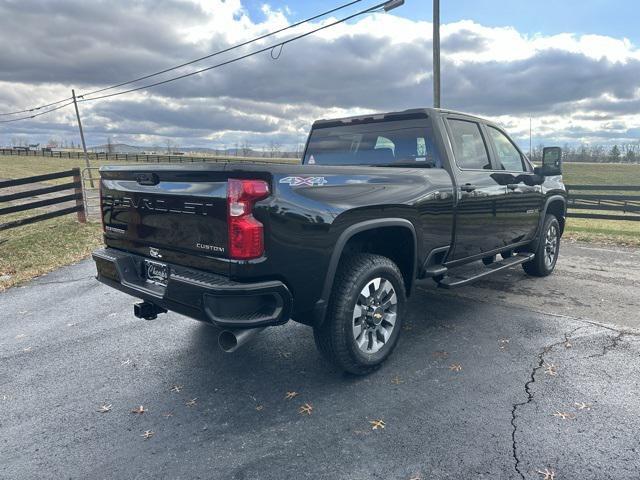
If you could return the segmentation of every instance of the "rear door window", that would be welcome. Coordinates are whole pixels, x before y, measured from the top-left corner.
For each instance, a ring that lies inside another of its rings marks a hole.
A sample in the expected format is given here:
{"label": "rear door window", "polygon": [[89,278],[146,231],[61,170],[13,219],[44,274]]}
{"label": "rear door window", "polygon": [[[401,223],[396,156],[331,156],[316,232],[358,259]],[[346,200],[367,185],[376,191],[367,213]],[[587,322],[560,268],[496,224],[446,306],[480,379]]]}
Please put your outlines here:
{"label": "rear door window", "polygon": [[478,123],[470,121],[453,119],[449,119],[448,122],[451,132],[455,159],[458,166],[462,169],[487,170],[491,170],[492,168],[485,142]]}

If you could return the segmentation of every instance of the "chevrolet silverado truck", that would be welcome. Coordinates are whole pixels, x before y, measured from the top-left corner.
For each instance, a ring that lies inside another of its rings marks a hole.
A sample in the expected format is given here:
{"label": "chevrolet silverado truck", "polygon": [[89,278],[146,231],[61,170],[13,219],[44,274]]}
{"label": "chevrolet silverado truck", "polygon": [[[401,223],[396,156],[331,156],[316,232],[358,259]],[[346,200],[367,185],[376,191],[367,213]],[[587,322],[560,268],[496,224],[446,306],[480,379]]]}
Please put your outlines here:
{"label": "chevrolet silverado truck", "polygon": [[[266,327],[281,325],[292,320],[312,327],[319,352],[343,371],[364,375],[379,366],[393,352],[401,332],[407,301],[417,282],[430,279],[448,290],[520,264],[528,275],[541,277],[553,273],[566,217],[566,193],[561,174],[561,150],[556,147],[545,148],[542,167],[535,167],[499,125],[470,115],[439,109],[415,109],[407,111],[314,122],[301,164],[206,163],[202,164],[110,166],[101,168],[101,207],[106,247],[93,253],[99,281],[142,300],[133,307],[136,317],[151,319],[170,310],[220,328],[219,344],[230,352]],[[475,262],[478,268],[471,273],[461,273],[459,267]]]}

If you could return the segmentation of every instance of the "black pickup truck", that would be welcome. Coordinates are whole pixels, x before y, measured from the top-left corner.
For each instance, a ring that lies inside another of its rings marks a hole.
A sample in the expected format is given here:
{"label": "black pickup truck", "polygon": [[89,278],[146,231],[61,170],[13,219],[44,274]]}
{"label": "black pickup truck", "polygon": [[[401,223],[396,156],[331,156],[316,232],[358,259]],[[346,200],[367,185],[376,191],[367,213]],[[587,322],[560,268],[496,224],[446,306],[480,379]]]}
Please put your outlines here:
{"label": "black pickup truck", "polygon": [[[561,150],[556,147],[545,148],[543,166],[535,168],[501,127],[477,117],[445,110],[417,109],[399,112],[314,122],[301,165],[218,163],[167,165],[108,166],[101,169],[101,205],[106,247],[93,253],[100,281],[142,300],[133,308],[136,316],[150,320],[169,310],[221,327],[220,345],[230,352],[265,327],[284,324],[291,319],[313,327],[316,344],[323,355],[345,371],[362,374],[372,371],[390,355],[400,336],[406,302],[417,281],[432,279],[442,288],[454,288],[509,267],[520,265],[532,276],[548,276],[555,268],[566,215],[566,193],[561,174]],[[482,270],[466,277],[457,269],[474,261]]]}

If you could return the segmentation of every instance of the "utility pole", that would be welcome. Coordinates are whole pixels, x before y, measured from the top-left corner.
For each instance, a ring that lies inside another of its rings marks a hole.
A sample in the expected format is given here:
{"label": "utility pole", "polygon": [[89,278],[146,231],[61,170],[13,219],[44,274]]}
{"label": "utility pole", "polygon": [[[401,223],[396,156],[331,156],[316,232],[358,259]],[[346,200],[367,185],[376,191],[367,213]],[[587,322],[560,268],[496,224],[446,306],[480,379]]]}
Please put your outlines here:
{"label": "utility pole", "polygon": [[[86,167],[89,169],[90,165],[84,136],[83,129],[79,113],[75,91],[76,90],[72,89],[72,96],[76,114],[77,118],[80,135],[83,148]],[[91,188],[94,188],[94,184],[90,169],[88,172]]]}
{"label": "utility pole", "polygon": [[532,118],[530,115],[529,120],[529,132],[530,136],[529,141],[529,158],[532,159]]}
{"label": "utility pole", "polygon": [[434,108],[441,108],[441,93],[440,70],[440,0],[433,0],[433,86]]}

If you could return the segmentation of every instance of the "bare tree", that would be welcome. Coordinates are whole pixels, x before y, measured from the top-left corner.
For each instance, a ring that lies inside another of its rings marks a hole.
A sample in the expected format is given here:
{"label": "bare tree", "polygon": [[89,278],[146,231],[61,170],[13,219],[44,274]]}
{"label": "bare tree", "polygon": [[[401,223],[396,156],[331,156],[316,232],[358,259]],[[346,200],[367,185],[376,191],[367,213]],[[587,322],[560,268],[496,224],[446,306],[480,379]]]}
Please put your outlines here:
{"label": "bare tree", "polygon": [[281,145],[275,141],[271,141],[269,146],[270,156],[272,158],[276,158],[280,156],[281,152]]}
{"label": "bare tree", "polygon": [[249,143],[245,140],[245,142],[244,140],[241,147],[242,155],[243,157],[247,157],[250,156],[251,152],[251,147]]}
{"label": "bare tree", "polygon": [[176,150],[177,144],[176,142],[171,139],[166,139],[165,143],[166,147],[166,153],[170,155],[171,154]]}
{"label": "bare tree", "polygon": [[107,153],[113,153],[114,149],[114,148],[111,137],[109,136],[107,139]]}

